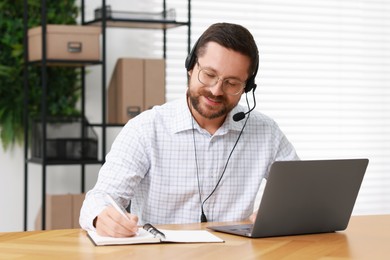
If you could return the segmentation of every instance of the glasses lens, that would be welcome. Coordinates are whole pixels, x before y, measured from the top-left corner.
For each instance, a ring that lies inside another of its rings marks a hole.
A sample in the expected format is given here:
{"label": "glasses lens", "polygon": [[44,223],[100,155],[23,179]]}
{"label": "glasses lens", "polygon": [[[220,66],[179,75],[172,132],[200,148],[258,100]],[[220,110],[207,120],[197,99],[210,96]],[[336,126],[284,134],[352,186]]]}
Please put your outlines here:
{"label": "glasses lens", "polygon": [[241,91],[244,87],[244,83],[238,80],[232,79],[225,79],[223,82],[223,89],[226,94],[235,95],[236,95],[241,92]]}
{"label": "glasses lens", "polygon": [[[224,92],[225,93],[231,95],[235,95],[239,94],[246,84],[236,79],[224,79],[222,83],[222,88]],[[213,72],[206,69],[200,69],[199,72],[198,76],[198,80],[203,84],[209,87],[216,85],[219,79],[219,77]]]}
{"label": "glasses lens", "polygon": [[214,73],[205,69],[201,69],[199,72],[198,78],[201,83],[208,86],[214,86],[218,81],[218,76]]}

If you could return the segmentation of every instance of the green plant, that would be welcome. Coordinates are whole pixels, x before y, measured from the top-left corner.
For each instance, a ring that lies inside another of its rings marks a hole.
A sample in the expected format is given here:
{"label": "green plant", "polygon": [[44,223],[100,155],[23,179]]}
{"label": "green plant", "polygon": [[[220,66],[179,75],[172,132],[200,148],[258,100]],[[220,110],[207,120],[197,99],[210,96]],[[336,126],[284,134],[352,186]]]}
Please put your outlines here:
{"label": "green plant", "polygon": [[[23,51],[23,11],[24,9],[23,0],[10,1],[8,0],[0,0],[0,95],[0,139],[5,150],[15,143],[22,143],[24,130],[23,120],[24,94],[23,71],[24,62]],[[77,68],[71,67],[48,67],[47,111],[49,116],[63,116],[76,115],[79,113],[76,107],[80,94],[79,72]],[[47,3],[47,24],[76,24],[76,20],[78,13],[78,8],[76,4],[76,0],[63,0],[59,1],[49,0]],[[41,66],[28,66],[29,74],[29,101],[28,108],[29,118],[39,117],[41,109]],[[30,28],[41,25],[41,0],[28,0],[28,27]]]}

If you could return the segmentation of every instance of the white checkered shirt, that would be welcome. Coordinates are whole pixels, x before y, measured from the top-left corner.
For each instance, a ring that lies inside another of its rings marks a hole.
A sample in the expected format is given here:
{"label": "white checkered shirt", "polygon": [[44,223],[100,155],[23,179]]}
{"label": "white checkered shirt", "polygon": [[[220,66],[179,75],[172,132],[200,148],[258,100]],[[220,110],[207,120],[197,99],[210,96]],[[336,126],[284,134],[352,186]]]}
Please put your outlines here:
{"label": "white checkered shirt", "polygon": [[[240,105],[235,108],[221,127],[212,135],[200,127],[192,118],[185,99],[164,104],[147,111],[129,121],[119,133],[106,157],[106,161],[100,170],[97,182],[94,188],[88,192],[81,211],[80,224],[84,229],[94,229],[92,222],[108,203],[103,195],[108,193],[119,203],[126,207],[131,200],[131,213],[138,215],[140,225],[149,222],[154,224],[173,223],[191,223],[200,221],[201,207],[200,197],[203,202],[215,187],[223,171],[230,153],[241,131],[246,119],[236,122],[231,118],[233,114],[247,109]],[[263,178],[267,178],[267,173],[272,162],[276,160],[296,160],[298,157],[293,147],[274,121],[257,111],[252,111],[239,141],[233,152],[223,177],[215,192],[204,204],[204,211],[208,221],[238,221],[247,219],[252,212],[256,195]],[[197,178],[197,171],[199,176],[199,188]]]}

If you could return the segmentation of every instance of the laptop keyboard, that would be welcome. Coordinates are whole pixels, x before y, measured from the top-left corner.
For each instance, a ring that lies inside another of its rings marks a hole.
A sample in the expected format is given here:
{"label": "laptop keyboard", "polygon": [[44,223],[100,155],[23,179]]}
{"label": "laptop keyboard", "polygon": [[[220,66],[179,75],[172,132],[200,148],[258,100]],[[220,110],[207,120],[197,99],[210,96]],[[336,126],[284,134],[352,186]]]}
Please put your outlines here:
{"label": "laptop keyboard", "polygon": [[253,225],[254,224],[243,224],[239,225],[232,225],[228,227],[229,230],[234,231],[242,231],[250,233],[252,231]]}

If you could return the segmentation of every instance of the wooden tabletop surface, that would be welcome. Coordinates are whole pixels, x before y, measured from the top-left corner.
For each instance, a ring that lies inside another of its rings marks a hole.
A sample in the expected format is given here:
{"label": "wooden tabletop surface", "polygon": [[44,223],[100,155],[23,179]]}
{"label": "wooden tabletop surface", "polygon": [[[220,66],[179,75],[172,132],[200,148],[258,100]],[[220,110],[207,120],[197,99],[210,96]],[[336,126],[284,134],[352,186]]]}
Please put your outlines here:
{"label": "wooden tabletop surface", "polygon": [[[87,236],[85,231],[78,229],[52,230],[44,231],[12,232],[0,233],[0,259],[112,259],[116,260],[123,259],[209,259],[219,260],[238,259],[328,259],[390,259],[390,215],[373,215],[369,216],[352,216],[348,228],[344,231],[333,233],[252,239],[215,232],[213,233],[226,241],[223,243],[173,244],[156,244],[109,246],[94,246]],[[213,225],[217,223],[198,223],[200,224],[170,225],[158,226],[168,229],[204,229],[209,225]]]}

